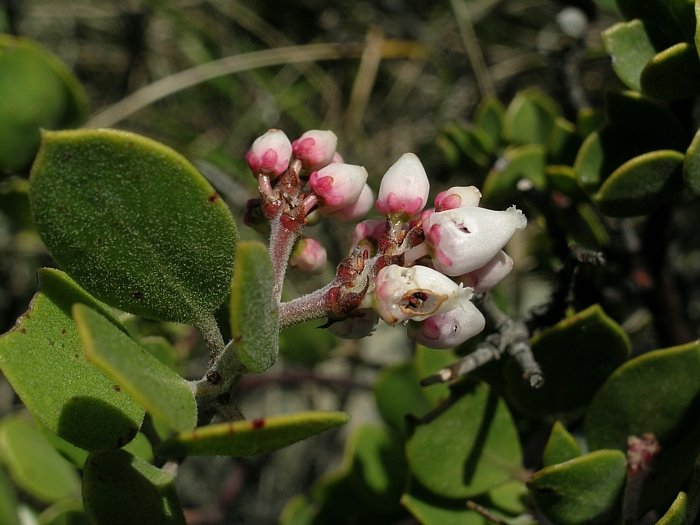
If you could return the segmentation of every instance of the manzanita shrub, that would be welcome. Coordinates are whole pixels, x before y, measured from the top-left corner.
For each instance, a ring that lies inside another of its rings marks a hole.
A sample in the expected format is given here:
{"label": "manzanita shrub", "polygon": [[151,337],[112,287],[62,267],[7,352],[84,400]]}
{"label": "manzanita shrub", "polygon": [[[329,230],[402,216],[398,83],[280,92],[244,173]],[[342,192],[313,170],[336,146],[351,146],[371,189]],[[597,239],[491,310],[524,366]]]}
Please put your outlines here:
{"label": "manzanita shrub", "polygon": [[[31,95],[14,89],[16,99],[0,102],[0,171],[31,174],[4,187],[1,211],[21,219],[31,205],[31,224],[59,267],[37,270],[38,292],[14,327],[0,338],[0,368],[26,409],[0,420],[0,523],[185,524],[174,483],[179,466],[189,456],[252,456],[273,451],[346,423],[348,416],[340,412],[301,412],[247,420],[235,401],[241,377],[266,371],[277,361],[282,330],[312,320],[342,339],[371,337],[380,322],[395,327],[416,343],[412,359],[385,368],[373,388],[384,424],[358,427],[347,443],[343,465],[288,502],[279,522],[285,525],[420,523],[424,525],[553,523],[563,525],[622,523],[694,524],[700,505],[700,345],[696,342],[648,351],[630,359],[632,344],[627,331],[603,310],[600,288],[618,276],[604,266],[606,258],[631,268],[642,288],[647,274],[632,260],[641,250],[635,228],[665,217],[685,189],[697,195],[700,175],[697,128],[687,114],[700,92],[695,2],[684,0],[617,1],[627,20],[605,31],[603,38],[617,74],[630,90],[607,94],[604,113],[581,109],[576,123],[567,120],[555,101],[537,90],[520,91],[505,108],[494,97],[481,101],[470,127],[448,125],[436,142],[449,163],[483,174],[482,187],[456,186],[430,197],[430,180],[418,156],[408,152],[394,161],[373,193],[364,167],[344,163],[331,130],[309,130],[292,142],[282,130],[270,130],[254,141],[245,157],[261,196],[248,202],[244,224],[270,237],[268,243],[239,240],[237,226],[223,199],[188,161],[168,147],[140,135],[110,129],[63,130],[85,120],[85,97],[78,83],[55,59],[29,41],[0,40],[0,83],[25,74],[29,63],[43,75]],[[503,247],[540,229],[525,239],[548,239],[530,252],[556,271],[551,300],[522,317],[507,315],[507,296],[497,286],[515,266]],[[287,298],[282,292],[288,267],[320,273],[329,260],[322,243],[304,235],[306,226],[321,220],[355,223],[348,250],[327,285],[300,297]],[[188,381],[176,367],[173,347],[164,337],[145,336],[138,328],[137,318],[193,325],[209,350],[206,373]],[[16,486],[44,510],[38,517],[17,501]],[[650,308],[662,334],[664,312]],[[622,321],[629,312],[620,306],[613,316]],[[19,117],[11,109],[35,107]],[[625,237],[626,253],[615,243]]]}

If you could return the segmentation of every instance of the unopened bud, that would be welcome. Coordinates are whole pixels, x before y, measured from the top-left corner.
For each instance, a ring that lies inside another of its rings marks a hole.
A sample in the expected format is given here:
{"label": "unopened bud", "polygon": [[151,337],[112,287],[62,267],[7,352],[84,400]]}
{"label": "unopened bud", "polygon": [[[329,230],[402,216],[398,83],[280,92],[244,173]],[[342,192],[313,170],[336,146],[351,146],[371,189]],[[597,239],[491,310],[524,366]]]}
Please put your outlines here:
{"label": "unopened bud", "polygon": [[436,211],[443,211],[468,206],[478,206],[481,196],[480,190],[473,186],[466,187],[454,187],[440,193],[435,198],[434,203]]}
{"label": "unopened bud", "polygon": [[310,238],[301,238],[295,245],[289,259],[289,266],[308,273],[319,274],[325,270],[327,259],[327,254],[325,249],[317,240]]}
{"label": "unopened bud", "polygon": [[333,212],[351,205],[359,198],[367,179],[368,174],[364,167],[346,164],[330,164],[319,171],[312,173],[309,181],[309,185],[312,191],[319,199],[319,208],[325,213]]}
{"label": "unopened bud", "polygon": [[368,219],[357,224],[351,236],[351,251],[355,248],[361,247],[367,244],[373,248],[369,251],[374,251],[378,241],[386,229],[386,219]]}
{"label": "unopened bud", "polygon": [[292,151],[292,144],[284,133],[279,130],[272,129],[267,132],[255,140],[246,156],[246,161],[255,175],[267,175],[271,177],[275,177],[281,174],[288,168]]}
{"label": "unopened bud", "polygon": [[457,281],[462,283],[466,287],[470,287],[474,289],[475,293],[483,293],[488,291],[494,287],[504,278],[509,274],[513,267],[513,259],[501,250],[497,255],[490,260],[487,264],[480,268],[457,278]]}
{"label": "unopened bud", "polygon": [[382,179],[376,204],[378,211],[383,215],[397,215],[406,221],[422,211],[427,202],[429,191],[429,181],[424,168],[417,156],[411,153],[405,153],[388,170]]}
{"label": "unopened bud", "polygon": [[376,329],[379,318],[378,314],[371,309],[365,308],[353,310],[348,317],[332,324],[328,328],[330,332],[339,337],[345,339],[359,339],[372,335]]}
{"label": "unopened bud", "polygon": [[311,130],[306,132],[298,139],[292,143],[292,150],[294,157],[302,162],[303,167],[310,172],[319,170],[328,165],[333,161],[337,144],[337,136],[331,131]]}
{"label": "unopened bud", "polygon": [[447,349],[456,347],[482,331],[485,326],[485,319],[479,310],[469,301],[462,301],[461,306],[447,312],[433,316],[421,322],[410,322],[407,331],[409,338],[424,346],[436,349]]}
{"label": "unopened bud", "polygon": [[357,200],[353,204],[330,213],[329,216],[337,220],[347,222],[356,221],[362,218],[371,210],[374,203],[374,195],[368,184],[365,184]]}

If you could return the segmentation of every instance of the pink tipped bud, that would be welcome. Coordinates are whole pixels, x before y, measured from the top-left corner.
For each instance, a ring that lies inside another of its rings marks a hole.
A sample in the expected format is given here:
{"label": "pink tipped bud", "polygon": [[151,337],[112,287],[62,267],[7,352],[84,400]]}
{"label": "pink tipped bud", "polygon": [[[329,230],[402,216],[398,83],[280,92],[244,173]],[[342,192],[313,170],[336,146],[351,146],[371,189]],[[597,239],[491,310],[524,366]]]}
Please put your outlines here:
{"label": "pink tipped bud", "polygon": [[409,323],[407,332],[410,339],[430,348],[439,349],[445,349],[454,348],[482,331],[485,326],[485,319],[479,310],[469,301],[462,301],[461,306],[447,312],[433,316],[420,323],[413,322]]}
{"label": "pink tipped bud", "polygon": [[246,156],[246,161],[255,175],[267,175],[271,177],[275,177],[281,174],[288,168],[292,151],[292,144],[284,133],[279,130],[272,129],[267,132],[255,140]]}
{"label": "pink tipped bud", "polygon": [[517,231],[525,228],[527,221],[522,212],[513,207],[505,211],[494,211],[477,207],[470,206],[434,213],[427,217],[423,225],[426,239],[434,255],[433,264],[436,270],[450,276],[457,276],[472,272],[484,266],[493,259]]}
{"label": "pink tipped bud", "polygon": [[337,141],[337,136],[331,131],[311,130],[306,132],[298,139],[292,143],[292,150],[294,157],[302,162],[303,167],[310,171],[317,171],[331,163],[334,158]]}
{"label": "pink tipped bud", "polygon": [[313,172],[310,177],[309,184],[312,191],[320,200],[319,208],[325,213],[333,212],[351,205],[359,198],[367,179],[368,174],[364,167],[346,164],[330,164],[319,171]]}
{"label": "pink tipped bud", "polygon": [[331,162],[332,163],[345,163],[345,162],[342,156],[336,151]]}
{"label": "pink tipped bud", "polygon": [[336,322],[329,326],[329,331],[340,338],[347,339],[359,339],[372,335],[376,329],[379,318],[378,314],[371,309],[362,308],[353,311],[346,319]]}
{"label": "pink tipped bud", "polygon": [[351,205],[333,212],[328,215],[336,220],[348,222],[359,220],[367,214],[371,209],[374,203],[374,195],[368,184],[365,184],[357,200]]}
{"label": "pink tipped bud", "polygon": [[362,250],[367,250],[372,254],[376,249],[378,241],[386,228],[386,219],[368,219],[357,224],[351,237],[351,251],[358,247]]}
{"label": "pink tipped bud", "polygon": [[317,240],[310,238],[301,238],[295,245],[289,259],[289,266],[308,273],[319,274],[325,270],[327,259],[327,254],[325,249]]}
{"label": "pink tipped bud", "polygon": [[474,271],[459,277],[457,281],[462,283],[466,287],[470,287],[474,289],[475,293],[483,293],[488,291],[494,287],[504,278],[509,274],[513,267],[513,260],[502,250],[484,266]]}
{"label": "pink tipped bud", "polygon": [[434,201],[436,211],[443,211],[468,206],[478,206],[481,196],[480,190],[473,186],[466,187],[454,187],[440,193],[436,197]]}
{"label": "pink tipped bud", "polygon": [[391,166],[382,179],[376,204],[378,211],[385,216],[392,214],[400,215],[404,220],[408,220],[423,210],[427,202],[429,191],[429,181],[424,168],[417,156],[411,153],[406,153]]}
{"label": "pink tipped bud", "polygon": [[418,266],[407,268],[396,265],[391,265],[381,269],[377,275],[373,306],[383,320],[389,324],[393,324],[410,320],[422,321],[428,318],[451,310],[460,306],[463,301],[469,301],[472,295],[472,290],[457,284],[444,275],[428,267]]}

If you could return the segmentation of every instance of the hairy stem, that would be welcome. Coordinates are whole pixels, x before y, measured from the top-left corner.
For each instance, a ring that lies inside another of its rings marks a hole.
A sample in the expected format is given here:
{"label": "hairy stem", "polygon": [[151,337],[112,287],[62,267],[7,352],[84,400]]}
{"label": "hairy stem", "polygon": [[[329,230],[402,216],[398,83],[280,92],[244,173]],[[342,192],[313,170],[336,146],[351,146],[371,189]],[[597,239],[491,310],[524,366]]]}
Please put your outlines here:
{"label": "hairy stem", "polygon": [[329,316],[331,309],[327,297],[330,289],[338,283],[333,281],[322,288],[301,297],[279,305],[279,317],[280,329],[303,322]]}

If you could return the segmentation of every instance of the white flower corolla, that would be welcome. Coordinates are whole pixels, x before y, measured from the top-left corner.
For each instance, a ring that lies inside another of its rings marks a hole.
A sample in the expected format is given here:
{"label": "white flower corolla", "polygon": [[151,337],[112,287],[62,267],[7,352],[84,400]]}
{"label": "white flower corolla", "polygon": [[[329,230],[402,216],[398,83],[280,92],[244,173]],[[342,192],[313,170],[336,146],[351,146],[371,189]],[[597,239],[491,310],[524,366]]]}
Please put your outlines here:
{"label": "white flower corolla", "polygon": [[416,266],[407,268],[396,265],[390,265],[381,269],[377,274],[372,306],[386,323],[391,324],[412,320],[422,321],[428,318],[457,308],[464,302],[468,302],[473,293],[472,289],[463,287],[437,271],[423,266]]}
{"label": "white flower corolla", "polygon": [[445,349],[454,348],[482,331],[485,326],[485,319],[481,313],[471,301],[464,301],[459,307],[444,313],[433,316],[421,322],[409,322],[407,329],[409,338],[422,345],[436,349]]}
{"label": "white flower corolla", "polygon": [[521,211],[513,207],[503,211],[495,211],[472,206],[468,206],[434,213],[425,218],[424,229],[427,241],[433,254],[433,264],[436,270],[450,276],[459,276],[476,270],[487,264],[505,245],[517,231],[525,228],[527,220]]}
{"label": "white flower corolla", "polygon": [[410,219],[422,211],[427,202],[430,187],[427,175],[423,166],[417,156],[411,153],[406,153],[399,158],[388,170],[381,181],[376,206],[377,210],[383,215],[397,215],[406,220]]}
{"label": "white flower corolla", "polygon": [[271,177],[276,177],[285,171],[289,165],[291,154],[292,156],[292,145],[285,133],[280,130],[272,129],[267,132],[255,140],[246,156],[246,160],[256,177],[259,175],[267,175]]}
{"label": "white flower corolla", "polygon": [[457,278],[457,281],[466,286],[473,288],[476,293],[483,293],[488,291],[494,287],[504,278],[509,274],[513,267],[513,259],[501,250],[497,255],[490,260],[487,264],[480,268]]}
{"label": "white flower corolla", "polygon": [[438,194],[434,201],[436,211],[443,211],[468,206],[478,206],[482,195],[480,191],[474,186],[466,187],[453,187]]}
{"label": "white flower corolla", "polygon": [[360,308],[350,313],[348,317],[340,321],[331,324],[328,328],[330,332],[339,337],[345,339],[359,339],[372,335],[376,329],[379,319],[379,315],[373,310],[369,308]]}
{"label": "white flower corolla", "polygon": [[353,204],[358,200],[365,185],[368,175],[365,167],[340,163],[333,163],[312,174],[309,180],[309,185],[312,191],[319,199],[319,208],[322,212],[327,213],[342,209]]}
{"label": "white flower corolla", "polygon": [[295,158],[301,161],[304,168],[310,171],[317,171],[328,165],[333,161],[336,151],[337,141],[337,137],[332,131],[320,130],[311,130],[306,132],[298,139],[292,143],[292,150]]}

